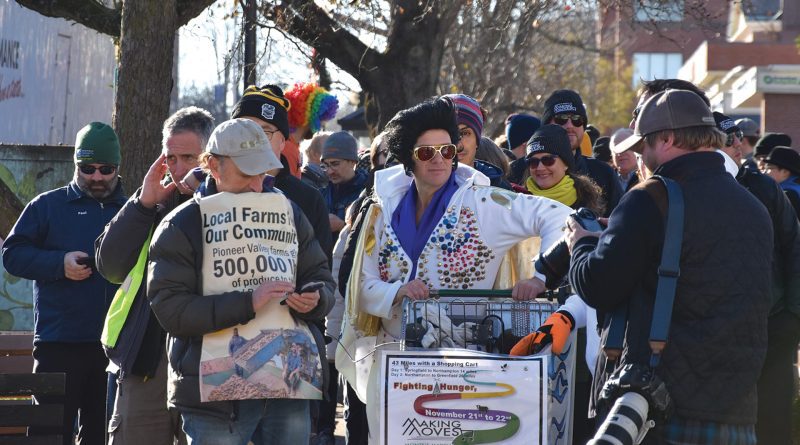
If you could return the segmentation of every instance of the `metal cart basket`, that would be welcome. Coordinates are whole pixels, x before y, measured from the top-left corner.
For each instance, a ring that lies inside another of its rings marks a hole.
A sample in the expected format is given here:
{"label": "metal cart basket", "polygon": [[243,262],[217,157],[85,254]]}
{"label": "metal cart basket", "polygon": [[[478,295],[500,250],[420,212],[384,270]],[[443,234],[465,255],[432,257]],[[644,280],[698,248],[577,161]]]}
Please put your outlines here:
{"label": "metal cart basket", "polygon": [[430,299],[413,301],[408,299],[404,302],[402,342],[401,349],[418,348],[461,348],[492,353],[507,354],[517,341],[537,328],[558,308],[559,303],[552,300],[569,295],[569,287],[564,287],[553,291],[549,291],[533,301],[515,301],[510,298],[511,290],[445,290],[433,291]]}

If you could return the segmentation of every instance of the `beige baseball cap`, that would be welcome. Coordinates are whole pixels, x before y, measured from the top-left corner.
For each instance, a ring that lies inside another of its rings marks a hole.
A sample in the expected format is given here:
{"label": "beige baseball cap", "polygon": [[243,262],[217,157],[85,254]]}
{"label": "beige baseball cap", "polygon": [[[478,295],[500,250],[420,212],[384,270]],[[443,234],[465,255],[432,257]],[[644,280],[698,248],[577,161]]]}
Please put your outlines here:
{"label": "beige baseball cap", "polygon": [[716,123],[712,113],[701,97],[692,91],[673,89],[668,89],[654,95],[647,100],[637,118],[633,135],[629,137],[614,147],[614,153],[620,153],[632,148],[640,154],[643,147],[639,142],[647,135],[661,131],[702,126],[715,127]]}
{"label": "beige baseball cap", "polygon": [[264,132],[256,123],[249,119],[240,118],[226,121],[217,126],[211,135],[206,147],[206,151],[213,154],[231,158],[239,169],[246,175],[258,175],[277,168],[281,169],[282,165],[273,152],[271,145]]}

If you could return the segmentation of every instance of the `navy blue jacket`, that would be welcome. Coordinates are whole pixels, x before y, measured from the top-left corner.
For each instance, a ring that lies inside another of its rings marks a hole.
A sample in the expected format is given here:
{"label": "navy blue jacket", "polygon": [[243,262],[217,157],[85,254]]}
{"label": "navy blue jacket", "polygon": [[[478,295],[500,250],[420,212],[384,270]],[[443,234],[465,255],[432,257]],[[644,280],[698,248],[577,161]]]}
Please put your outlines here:
{"label": "navy blue jacket", "polygon": [[335,215],[343,220],[345,219],[345,210],[351,203],[357,199],[365,187],[369,176],[364,170],[357,169],[353,178],[349,182],[338,184],[329,183],[328,186],[321,190],[323,197],[328,208],[328,212]]}
{"label": "navy blue jacket", "polygon": [[13,275],[34,281],[34,344],[41,342],[99,342],[107,309],[118,286],[110,283],[95,271],[86,280],[76,281],[66,279],[64,271],[64,255],[72,251],[83,251],[92,257],[94,250],[94,240],[126,201],[122,188],[120,183],[111,195],[101,201],[96,200],[79,189],[74,181],[65,186],[39,195],[27,205],[4,243],[2,255],[5,269]]}
{"label": "navy blue jacket", "polygon": [[[740,185],[724,170],[722,157],[712,152],[696,152],[680,156],[665,163],[654,172],[677,181],[683,191],[685,214],[680,269],[667,344],[656,372],[666,384],[675,406],[677,416],[686,419],[736,424],[753,424],[756,419],[756,382],[761,371],[767,347],[767,318],[772,301],[771,286],[773,243],[772,223],[764,205]],[[665,190],[657,180],[651,179],[639,184],[623,196],[610,218],[608,227],[599,238],[583,237],[573,247],[569,278],[573,288],[587,304],[604,313],[624,304],[629,310],[625,347],[620,363],[648,364],[650,356],[648,341],[657,277],[665,235],[664,222],[667,207]],[[607,375],[600,353],[594,389],[598,391]],[[608,331],[604,324],[603,338]]]}
{"label": "navy blue jacket", "polygon": [[512,190],[511,184],[504,178],[504,173],[502,169],[486,161],[476,159],[473,164],[474,168],[485,175],[490,179],[490,185],[495,187],[504,188],[502,189]]}

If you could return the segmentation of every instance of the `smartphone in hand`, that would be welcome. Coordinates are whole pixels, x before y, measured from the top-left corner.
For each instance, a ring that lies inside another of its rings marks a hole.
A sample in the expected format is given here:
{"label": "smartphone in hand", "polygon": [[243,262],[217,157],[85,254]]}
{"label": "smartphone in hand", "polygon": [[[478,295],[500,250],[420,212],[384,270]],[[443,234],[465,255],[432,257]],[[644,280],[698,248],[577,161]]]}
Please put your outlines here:
{"label": "smartphone in hand", "polygon": [[82,257],[75,260],[76,264],[83,265],[88,267],[94,270],[96,269],[96,264],[95,259],[94,257],[90,257],[86,256],[88,257]]}
{"label": "smartphone in hand", "polygon": [[[321,289],[324,287],[324,283],[320,282],[311,282],[295,289],[295,293],[300,294],[309,292],[313,292]],[[286,305],[286,300],[288,297],[288,293],[280,302],[281,305]]]}

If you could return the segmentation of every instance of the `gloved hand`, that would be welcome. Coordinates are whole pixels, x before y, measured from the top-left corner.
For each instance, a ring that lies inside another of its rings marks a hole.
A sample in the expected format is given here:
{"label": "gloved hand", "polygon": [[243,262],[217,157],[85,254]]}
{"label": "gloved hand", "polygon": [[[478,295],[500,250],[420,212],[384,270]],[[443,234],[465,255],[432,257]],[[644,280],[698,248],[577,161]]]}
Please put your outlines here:
{"label": "gloved hand", "polygon": [[561,353],[569,337],[571,331],[575,324],[573,316],[567,310],[559,310],[551,315],[537,330],[521,339],[510,351],[510,355],[519,356],[525,356],[537,353],[547,345],[552,343],[552,351],[555,355]]}

